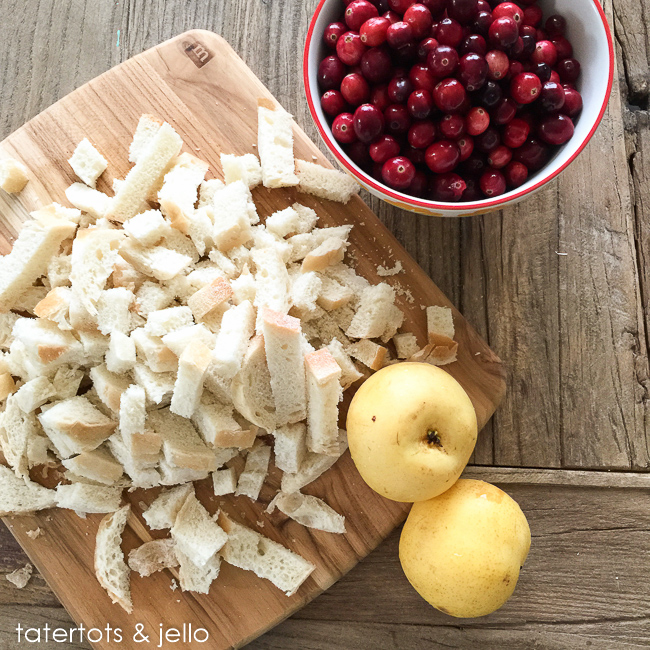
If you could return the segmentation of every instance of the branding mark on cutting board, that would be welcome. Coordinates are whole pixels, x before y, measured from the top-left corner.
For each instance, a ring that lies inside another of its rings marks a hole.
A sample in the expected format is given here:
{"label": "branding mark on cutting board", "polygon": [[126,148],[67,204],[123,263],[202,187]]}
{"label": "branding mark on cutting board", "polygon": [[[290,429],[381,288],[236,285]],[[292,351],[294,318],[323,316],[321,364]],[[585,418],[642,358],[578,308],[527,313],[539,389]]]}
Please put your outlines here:
{"label": "branding mark on cutting board", "polygon": [[185,53],[195,65],[199,68],[203,67],[206,64],[214,57],[213,53],[206,47],[197,41],[183,41],[182,45]]}

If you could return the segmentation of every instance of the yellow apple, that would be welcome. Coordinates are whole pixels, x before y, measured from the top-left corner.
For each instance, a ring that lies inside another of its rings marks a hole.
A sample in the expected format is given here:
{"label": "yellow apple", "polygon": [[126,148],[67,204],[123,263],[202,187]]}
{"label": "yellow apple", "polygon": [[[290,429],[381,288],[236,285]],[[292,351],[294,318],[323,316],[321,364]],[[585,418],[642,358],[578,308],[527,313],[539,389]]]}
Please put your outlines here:
{"label": "yellow apple", "polygon": [[470,618],[486,615],[500,608],[511,597],[530,548],[531,536],[527,520],[519,506],[510,496],[498,488],[482,481],[461,479],[450,489],[436,498],[414,504],[401,533],[399,555],[402,567],[410,583],[426,601],[439,610],[455,617]]}
{"label": "yellow apple", "polygon": [[468,461],[476,443],[477,429],[476,415],[471,401],[459,383],[444,370],[426,363],[400,363],[383,368],[365,381],[352,400],[347,417],[347,429],[350,452],[356,466],[366,483],[378,493],[392,500],[404,502],[422,501],[435,497],[451,487],[459,477]]}

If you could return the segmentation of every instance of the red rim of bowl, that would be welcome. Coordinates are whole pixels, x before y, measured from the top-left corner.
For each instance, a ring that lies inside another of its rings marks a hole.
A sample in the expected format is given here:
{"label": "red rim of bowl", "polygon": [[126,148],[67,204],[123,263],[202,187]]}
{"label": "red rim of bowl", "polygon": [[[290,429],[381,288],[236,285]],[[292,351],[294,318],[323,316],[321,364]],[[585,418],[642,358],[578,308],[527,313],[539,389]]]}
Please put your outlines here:
{"label": "red rim of bowl", "polygon": [[532,193],[553,179],[571,164],[583,150],[591,139],[600,124],[609,100],[613,83],[614,69],[614,56],[612,35],[604,11],[598,0],[592,0],[601,19],[607,39],[609,68],[607,88],[599,114],[590,131],[573,155],[557,169],[541,179],[534,185],[527,189],[508,196],[502,196],[487,200],[461,203],[449,203],[424,200],[397,192],[378,182],[361,170],[355,169],[346,157],[339,152],[330,135],[317,116],[312,96],[309,74],[308,59],[316,22],[323,7],[328,0],[320,0],[309,26],[303,56],[303,80],[310,112],[323,140],[338,160],[354,177],[359,178],[367,185],[393,199],[416,207],[460,212],[488,208],[495,208],[502,204],[509,203]]}

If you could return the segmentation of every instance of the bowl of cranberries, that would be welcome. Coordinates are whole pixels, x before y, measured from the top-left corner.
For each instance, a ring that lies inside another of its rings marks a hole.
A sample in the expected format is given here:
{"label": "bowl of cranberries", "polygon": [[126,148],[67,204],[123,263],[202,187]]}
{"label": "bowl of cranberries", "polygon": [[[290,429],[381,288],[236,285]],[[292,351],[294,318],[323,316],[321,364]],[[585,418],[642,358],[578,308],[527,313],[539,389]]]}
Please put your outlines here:
{"label": "bowl of cranberries", "polygon": [[321,135],[341,166],[374,195],[402,208],[436,216],[461,216],[488,212],[520,200],[541,188],[570,164],[584,148],[600,122],[610,94],[614,67],[611,33],[598,0],[418,0],[321,0],[311,21],[304,52],[303,73],[309,108]]}

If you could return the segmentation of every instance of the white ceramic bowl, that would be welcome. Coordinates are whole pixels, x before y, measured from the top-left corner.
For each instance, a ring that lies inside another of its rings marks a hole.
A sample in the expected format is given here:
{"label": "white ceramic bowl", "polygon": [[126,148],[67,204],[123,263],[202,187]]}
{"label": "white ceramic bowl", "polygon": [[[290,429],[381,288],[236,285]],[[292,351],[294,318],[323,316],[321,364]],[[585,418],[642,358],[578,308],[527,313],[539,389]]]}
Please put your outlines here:
{"label": "white ceramic bowl", "polygon": [[540,170],[531,175],[525,184],[500,196],[475,202],[455,203],[439,202],[416,198],[394,190],[374,179],[359,168],[346,154],[332,135],[328,121],[321,107],[317,76],[319,62],[330,53],[323,41],[323,33],[328,24],[340,19],[343,8],[343,0],[321,0],[311,21],[305,45],[303,61],[303,78],[309,106],[313,118],[325,143],[343,168],[375,196],[403,209],[433,216],[466,216],[486,213],[517,202],[534,193],[560,173],[579,155],[594,133],[605,111],[610,94],[614,70],[613,44],[609,26],[598,0],[538,0],[545,18],[554,13],[562,14],[567,20],[567,37],[572,43],[575,57],[581,64],[581,74],[577,87],[582,96],[584,107],[575,125],[575,132],[570,141],[558,149],[549,162]]}

